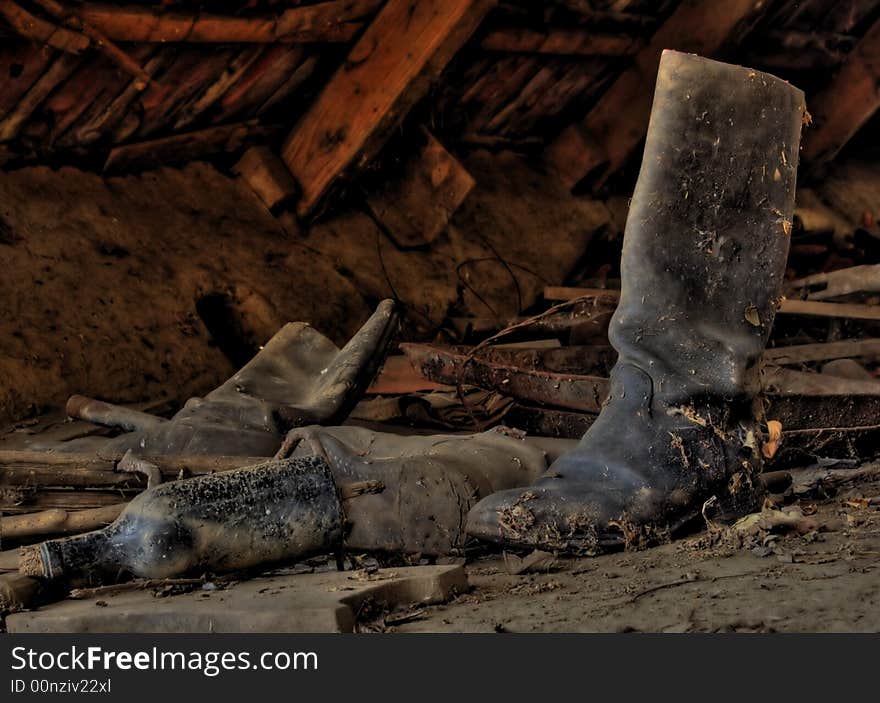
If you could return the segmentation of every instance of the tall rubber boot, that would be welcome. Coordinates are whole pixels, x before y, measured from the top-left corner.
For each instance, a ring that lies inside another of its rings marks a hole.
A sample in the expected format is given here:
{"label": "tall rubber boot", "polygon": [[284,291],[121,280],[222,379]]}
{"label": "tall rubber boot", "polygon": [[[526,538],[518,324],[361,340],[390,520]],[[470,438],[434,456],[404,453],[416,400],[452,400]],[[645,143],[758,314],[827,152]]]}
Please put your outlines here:
{"label": "tall rubber boot", "polygon": [[621,301],[612,319],[609,336],[620,357],[611,375],[611,392],[602,412],[575,449],[553,463],[545,476],[528,488],[500,492],[478,503],[468,515],[468,532],[475,537],[514,546],[530,546],[587,554],[622,545],[639,546],[657,542],[700,513],[707,500],[721,508],[721,517],[733,517],[758,507],[760,456],[759,362],[778,306],[793,213],[800,134],[805,111],[804,93],[772,75],[667,50],[661,60],[641,170],[630,208],[623,244]]}

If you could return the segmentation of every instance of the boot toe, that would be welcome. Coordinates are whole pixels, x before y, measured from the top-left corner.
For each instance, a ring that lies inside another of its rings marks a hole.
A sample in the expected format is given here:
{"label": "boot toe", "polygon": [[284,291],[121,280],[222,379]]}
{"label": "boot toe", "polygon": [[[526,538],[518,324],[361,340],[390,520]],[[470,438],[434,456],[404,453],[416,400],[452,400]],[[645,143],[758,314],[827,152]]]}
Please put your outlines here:
{"label": "boot toe", "polygon": [[495,493],[482,500],[469,511],[467,525],[468,534],[479,539],[511,546],[547,549],[572,553],[593,554],[623,542],[608,528],[613,510],[602,497],[588,490],[579,490],[568,484],[557,487],[535,486]]}

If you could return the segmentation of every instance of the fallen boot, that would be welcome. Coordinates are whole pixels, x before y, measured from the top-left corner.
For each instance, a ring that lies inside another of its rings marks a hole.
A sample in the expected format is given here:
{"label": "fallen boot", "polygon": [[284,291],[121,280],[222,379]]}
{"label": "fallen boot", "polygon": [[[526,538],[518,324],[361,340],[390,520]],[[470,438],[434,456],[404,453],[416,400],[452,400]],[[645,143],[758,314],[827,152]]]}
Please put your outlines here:
{"label": "fallen boot", "polygon": [[148,455],[193,454],[272,456],[277,450],[284,434],[292,428],[318,423],[337,424],[343,421],[360,398],[381,364],[397,328],[397,317],[392,300],[385,300],[355,336],[341,349],[309,325],[301,322],[286,324],[252,360],[221,386],[203,398],[191,398],[171,420],[146,431],[123,435],[110,442],[104,451],[123,452],[129,449]]}
{"label": "fallen boot", "polygon": [[239,570],[298,560],[316,553],[339,552],[343,547],[363,551],[389,551],[443,556],[462,548],[466,540],[465,523],[467,512],[480,498],[497,490],[530,482],[547,470],[543,450],[526,444],[521,436],[498,428],[478,435],[399,437],[353,427],[328,428],[311,427],[292,433],[284,450],[295,449],[297,456],[241,469],[159,485],[138,495],[109,527],[82,535],[49,541],[23,549],[20,568],[24,574],[74,584],[114,583],[131,577],[158,578]]}
{"label": "fallen boot", "polygon": [[470,535],[499,543],[589,554],[606,548],[654,544],[699,514],[707,502],[718,506],[717,519],[733,518],[759,506],[760,438],[759,363],[779,302],[793,212],[799,142],[805,108],[803,92],[768,74],[667,50],[662,55],[641,171],[630,207],[622,254],[622,295],[608,334],[620,357],[611,374],[610,395],[600,414],[575,450],[554,461],[547,474],[529,488],[498,493],[479,503],[467,518]]}
{"label": "fallen boot", "polygon": [[325,459],[339,485],[370,487],[359,496],[353,496],[345,503],[346,525],[345,547],[352,550],[444,555],[460,551],[468,540],[465,528],[468,511],[482,498],[496,491],[529,484],[546,471],[547,463],[544,450],[525,442],[522,433],[501,427],[473,435],[404,436],[375,432],[359,427],[308,427],[291,432],[278,455],[293,451],[294,456],[318,456]]}

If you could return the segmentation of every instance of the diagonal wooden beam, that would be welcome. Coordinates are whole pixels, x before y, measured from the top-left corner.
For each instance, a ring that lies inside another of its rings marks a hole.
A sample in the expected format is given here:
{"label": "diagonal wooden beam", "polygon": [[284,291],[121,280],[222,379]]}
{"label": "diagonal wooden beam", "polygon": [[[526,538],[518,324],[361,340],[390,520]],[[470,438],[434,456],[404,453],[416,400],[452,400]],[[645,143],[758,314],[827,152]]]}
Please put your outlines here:
{"label": "diagonal wooden beam", "polygon": [[848,56],[832,83],[809,101],[809,108],[813,121],[813,127],[804,133],[802,159],[809,166],[815,167],[831,160],[880,107],[880,19],[871,27]]}
{"label": "diagonal wooden beam", "polygon": [[346,172],[364,165],[371,159],[414,104],[423,97],[432,83],[477,27],[493,4],[493,0],[388,0],[346,59],[299,122],[283,146],[282,157],[299,183],[302,193],[296,211],[303,216],[313,210],[334,182]]}
{"label": "diagonal wooden beam", "polygon": [[683,0],[676,10],[656,32],[647,45],[634,57],[633,64],[621,74],[582,121],[566,128],[545,150],[545,160],[550,170],[556,172],[566,186],[572,188],[589,175],[594,188],[601,186],[609,176],[623,166],[641,142],[646,132],[653,98],[653,90],[661,53],[665,48],[705,55],[713,55],[737,29],[757,17],[767,4],[761,0]]}
{"label": "diagonal wooden beam", "polygon": [[384,0],[329,0],[315,4],[291,8],[275,16],[243,17],[205,13],[159,12],[149,7],[88,3],[77,9],[78,17],[113,40],[128,42],[194,42],[225,43],[250,42],[263,43],[286,42],[349,42],[360,30],[364,19],[375,13]]}

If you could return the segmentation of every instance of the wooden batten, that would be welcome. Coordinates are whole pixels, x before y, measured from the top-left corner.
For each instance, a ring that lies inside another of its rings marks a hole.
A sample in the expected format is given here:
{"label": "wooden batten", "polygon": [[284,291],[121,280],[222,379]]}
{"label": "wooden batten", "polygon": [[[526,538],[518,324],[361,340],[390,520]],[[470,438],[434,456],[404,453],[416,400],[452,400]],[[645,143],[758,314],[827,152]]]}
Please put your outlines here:
{"label": "wooden batten", "polygon": [[380,191],[367,196],[367,203],[373,215],[384,227],[387,233],[401,246],[418,246],[430,243],[446,228],[452,216],[475,186],[474,178],[455,157],[447,151],[437,139],[425,130],[426,142],[418,154],[408,160],[400,177],[388,184]]}
{"label": "wooden batten", "polygon": [[350,52],[348,58],[327,84],[285,142],[282,157],[303,189],[297,208],[299,215],[310,214],[337,179],[352,168],[362,167],[371,159],[414,104],[425,95],[428,88],[481,22],[492,3],[488,0],[389,0]]}

